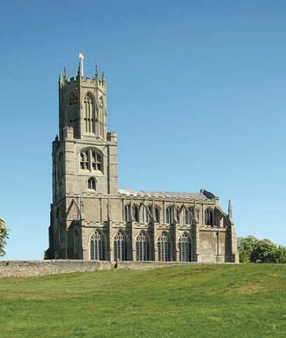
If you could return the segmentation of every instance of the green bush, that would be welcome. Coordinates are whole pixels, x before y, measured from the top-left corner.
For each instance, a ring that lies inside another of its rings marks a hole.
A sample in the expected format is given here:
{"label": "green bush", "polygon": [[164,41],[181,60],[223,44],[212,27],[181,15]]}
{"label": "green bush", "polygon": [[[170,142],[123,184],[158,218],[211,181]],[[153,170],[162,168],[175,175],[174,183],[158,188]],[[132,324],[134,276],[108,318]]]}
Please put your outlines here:
{"label": "green bush", "polygon": [[4,256],[5,255],[5,251],[4,248],[6,244],[6,240],[8,237],[8,230],[7,228],[4,220],[0,219],[0,256]]}
{"label": "green bush", "polygon": [[243,263],[286,263],[286,248],[275,244],[268,239],[264,239],[260,240],[252,236],[248,236],[244,238],[240,237],[238,240],[238,247],[240,262]]}

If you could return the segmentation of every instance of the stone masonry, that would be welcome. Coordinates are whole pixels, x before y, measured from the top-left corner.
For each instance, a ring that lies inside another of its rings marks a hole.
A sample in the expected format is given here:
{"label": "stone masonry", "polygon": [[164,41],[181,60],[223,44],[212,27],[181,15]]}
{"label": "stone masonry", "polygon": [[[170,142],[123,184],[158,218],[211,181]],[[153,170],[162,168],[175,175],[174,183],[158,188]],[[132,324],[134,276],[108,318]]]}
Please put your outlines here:
{"label": "stone masonry", "polygon": [[59,134],[53,142],[53,200],[51,205],[49,235],[49,247],[45,254],[47,259],[72,259],[106,261],[155,261],[196,262],[207,263],[238,262],[237,239],[233,222],[231,203],[226,214],[220,207],[218,197],[203,189],[197,193],[159,192],[118,189],[117,164],[117,134],[107,130],[106,80],[103,73],[100,78],[97,69],[94,78],[83,77],[81,63],[76,78],[68,78],[66,69],[59,79]]}

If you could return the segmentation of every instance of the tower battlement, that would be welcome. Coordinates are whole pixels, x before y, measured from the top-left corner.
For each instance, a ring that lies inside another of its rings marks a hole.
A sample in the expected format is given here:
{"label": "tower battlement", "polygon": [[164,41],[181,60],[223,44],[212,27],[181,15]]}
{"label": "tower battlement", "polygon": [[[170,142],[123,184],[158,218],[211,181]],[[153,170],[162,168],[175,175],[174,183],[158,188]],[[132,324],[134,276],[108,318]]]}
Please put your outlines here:
{"label": "tower battlement", "polygon": [[74,138],[79,139],[94,138],[104,140],[107,138],[107,124],[106,83],[105,74],[103,71],[100,79],[96,65],[95,69],[95,73],[94,77],[87,76],[83,77],[82,63],[80,63],[76,77],[68,77],[66,68],[64,68],[64,72],[59,75],[59,110],[60,116],[59,131],[60,139],[63,139],[64,135],[64,129],[69,126],[74,128]]}
{"label": "tower battlement", "polygon": [[88,76],[84,77],[82,73],[81,72],[80,67],[78,68],[78,72],[76,77],[68,77],[66,68],[65,67],[63,73],[64,74],[60,73],[59,78],[59,84],[60,88],[62,88],[70,84],[83,83],[96,86],[97,87],[101,87],[104,91],[106,86],[106,80],[105,73],[103,70],[100,77],[98,73],[97,64],[95,68],[95,73],[94,77]]}
{"label": "tower battlement", "polygon": [[104,89],[106,85],[106,79],[102,76],[105,76],[103,71],[101,79],[98,78],[98,76],[91,77],[89,76],[83,77],[78,75],[78,76],[65,79],[61,73],[59,83],[61,88],[62,88],[67,85],[70,84],[78,83],[80,81],[87,84],[96,85],[103,88]]}

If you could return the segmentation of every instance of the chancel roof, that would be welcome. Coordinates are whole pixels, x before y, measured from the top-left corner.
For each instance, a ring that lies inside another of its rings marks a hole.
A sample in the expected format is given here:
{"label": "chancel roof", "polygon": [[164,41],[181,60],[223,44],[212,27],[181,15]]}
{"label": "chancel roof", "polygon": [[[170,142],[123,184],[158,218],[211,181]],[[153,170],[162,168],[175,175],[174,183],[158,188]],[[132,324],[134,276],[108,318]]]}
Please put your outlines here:
{"label": "chancel roof", "polygon": [[[211,196],[207,197],[203,192],[205,191],[203,189],[200,193],[182,192],[161,192],[147,191],[120,189],[118,191],[120,195],[139,197],[144,197],[153,198],[151,197],[158,198],[186,199],[199,200],[208,200],[213,198]],[[215,197],[214,194],[213,197]]]}

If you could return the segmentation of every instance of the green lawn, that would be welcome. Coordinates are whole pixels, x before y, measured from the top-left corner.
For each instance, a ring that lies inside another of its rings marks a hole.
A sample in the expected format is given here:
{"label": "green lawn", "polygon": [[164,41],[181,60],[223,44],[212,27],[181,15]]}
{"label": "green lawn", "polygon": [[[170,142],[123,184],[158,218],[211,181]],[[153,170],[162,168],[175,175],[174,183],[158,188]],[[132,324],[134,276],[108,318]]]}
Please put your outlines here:
{"label": "green lawn", "polygon": [[268,265],[197,265],[160,268],[148,271],[134,270],[122,270],[67,274],[42,277],[0,279],[0,337],[15,338],[64,337],[68,338],[85,337],[200,337],[225,338],[240,337],[263,338],[286,337],[286,265]]}

